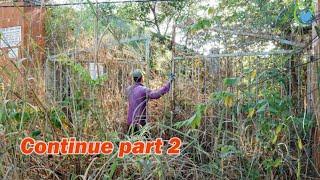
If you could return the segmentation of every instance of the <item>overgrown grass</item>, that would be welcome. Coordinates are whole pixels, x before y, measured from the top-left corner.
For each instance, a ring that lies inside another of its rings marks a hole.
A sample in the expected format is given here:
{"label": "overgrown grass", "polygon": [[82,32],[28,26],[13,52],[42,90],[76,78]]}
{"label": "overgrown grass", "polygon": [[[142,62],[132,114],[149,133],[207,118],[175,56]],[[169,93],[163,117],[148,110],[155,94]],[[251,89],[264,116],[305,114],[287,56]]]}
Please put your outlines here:
{"label": "overgrown grass", "polygon": [[[256,179],[265,178],[269,179],[288,178],[309,178],[318,176],[311,158],[312,132],[312,119],[309,115],[299,116],[292,116],[287,108],[277,112],[272,112],[264,106],[265,101],[259,102],[253,111],[247,103],[253,103],[249,98],[240,104],[234,97],[230,103],[230,93],[216,93],[210,97],[206,103],[198,106],[193,117],[187,120],[178,122],[171,127],[169,117],[161,121],[151,123],[145,127],[140,135],[130,137],[118,130],[121,125],[117,122],[106,116],[112,109],[100,110],[99,102],[83,97],[84,92],[74,93],[62,103],[49,105],[48,101],[43,101],[47,110],[41,109],[35,104],[29,103],[26,95],[16,99],[13,93],[14,91],[9,85],[1,90],[1,114],[0,118],[1,130],[1,163],[0,174],[4,179],[39,178],[62,179],[157,179],[203,179],[214,178],[221,179],[225,178],[234,179]],[[74,136],[82,140],[109,140],[116,144],[121,140],[137,141],[146,139],[143,133],[151,133],[151,140],[161,136],[165,141],[174,136],[180,137],[184,142],[179,156],[159,155],[126,156],[122,159],[117,158],[116,152],[109,156],[84,156],[80,155],[58,156],[36,155],[26,156],[22,155],[19,149],[19,143],[23,137],[30,136],[40,140],[58,140],[64,137]],[[69,119],[65,110],[66,106],[70,109],[73,119]],[[95,91],[98,87],[94,85],[91,90]],[[240,114],[238,108],[244,108]],[[214,113],[214,116],[207,116]]]}

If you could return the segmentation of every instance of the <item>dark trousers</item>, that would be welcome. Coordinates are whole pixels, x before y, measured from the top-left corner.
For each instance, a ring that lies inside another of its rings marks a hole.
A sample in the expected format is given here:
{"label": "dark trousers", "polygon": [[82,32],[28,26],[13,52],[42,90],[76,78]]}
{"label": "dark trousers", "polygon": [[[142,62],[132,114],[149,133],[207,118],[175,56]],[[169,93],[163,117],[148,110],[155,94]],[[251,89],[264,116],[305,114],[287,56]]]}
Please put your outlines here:
{"label": "dark trousers", "polygon": [[145,126],[146,122],[144,121],[140,121],[140,123],[128,125],[129,126],[128,129],[128,134],[130,135],[134,135],[139,133],[140,129],[144,126]]}

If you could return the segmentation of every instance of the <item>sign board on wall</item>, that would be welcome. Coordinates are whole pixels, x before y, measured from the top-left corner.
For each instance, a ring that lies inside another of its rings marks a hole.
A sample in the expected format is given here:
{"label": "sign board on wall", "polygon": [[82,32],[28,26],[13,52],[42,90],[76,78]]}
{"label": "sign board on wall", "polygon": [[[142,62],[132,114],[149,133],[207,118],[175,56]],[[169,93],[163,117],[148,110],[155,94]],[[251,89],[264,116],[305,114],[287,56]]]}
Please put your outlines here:
{"label": "sign board on wall", "polygon": [[91,78],[95,80],[96,79],[100,76],[104,74],[104,68],[102,63],[96,63],[98,64],[91,62],[89,64],[89,70]]}
{"label": "sign board on wall", "polygon": [[0,29],[0,48],[2,48],[18,46],[21,41],[21,26],[13,26],[15,27],[1,28]]}

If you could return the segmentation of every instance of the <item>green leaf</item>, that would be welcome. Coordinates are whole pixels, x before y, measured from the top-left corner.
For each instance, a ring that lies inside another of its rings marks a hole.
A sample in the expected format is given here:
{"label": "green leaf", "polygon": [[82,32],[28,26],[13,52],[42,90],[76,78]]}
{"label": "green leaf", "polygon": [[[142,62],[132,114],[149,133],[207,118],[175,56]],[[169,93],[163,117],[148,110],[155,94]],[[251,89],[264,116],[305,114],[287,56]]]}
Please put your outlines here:
{"label": "green leaf", "polygon": [[278,112],[279,111],[271,106],[269,106],[269,111],[272,113],[277,114]]}
{"label": "green leaf", "polygon": [[109,175],[110,179],[112,178],[118,166],[118,160],[115,160],[111,166]]}
{"label": "green leaf", "polygon": [[257,113],[265,112],[268,105],[268,103],[267,103],[263,105],[257,110]]}
{"label": "green leaf", "polygon": [[41,131],[39,130],[34,130],[36,131],[32,131],[31,135],[32,137],[36,137],[41,134]]}
{"label": "green leaf", "polygon": [[275,130],[276,134],[279,134],[281,132],[282,128],[282,124],[279,124],[276,128],[276,132]]}
{"label": "green leaf", "polygon": [[298,140],[297,145],[298,143],[298,147],[301,151],[303,147],[303,144],[301,138],[299,136]]}
{"label": "green leaf", "polygon": [[229,145],[225,145],[221,147],[220,148],[221,157],[225,157],[223,158],[227,157],[232,154],[238,153],[238,151],[235,146]]}
{"label": "green leaf", "polygon": [[200,20],[193,25],[191,26],[191,30],[192,32],[196,32],[203,29],[208,28],[211,26],[211,21],[208,19],[202,19]]}
{"label": "green leaf", "polygon": [[255,78],[257,74],[256,70],[253,70],[251,73],[251,79],[254,79]]}
{"label": "green leaf", "polygon": [[0,112],[0,121],[1,123],[3,119],[4,120],[6,115],[3,109],[1,107]]}
{"label": "green leaf", "polygon": [[54,126],[54,127],[59,128],[61,128],[62,125],[58,112],[57,112],[54,110],[52,110],[50,114],[50,119],[52,123]]}
{"label": "green leaf", "polygon": [[275,144],[278,138],[278,134],[274,134],[274,135],[271,142],[273,144]]}
{"label": "green leaf", "polygon": [[229,108],[232,107],[233,103],[233,96],[225,96],[224,98],[224,102],[225,106]]}
{"label": "green leaf", "polygon": [[234,86],[238,84],[239,80],[239,78],[238,77],[235,77],[231,78],[225,78],[224,81],[224,85],[229,86]]}
{"label": "green leaf", "polygon": [[250,108],[248,113],[247,118],[252,118],[255,112],[255,109],[254,108]]}
{"label": "green leaf", "polygon": [[272,170],[271,169],[279,167],[282,163],[282,160],[279,158],[278,158],[275,160],[271,159],[273,158],[270,158],[263,160],[263,163],[262,161],[264,168],[268,171]]}
{"label": "green leaf", "polygon": [[209,15],[214,14],[214,8],[213,7],[209,7],[208,9],[208,13]]}
{"label": "green leaf", "polygon": [[193,116],[186,120],[178,122],[174,124],[175,127],[180,128],[184,126],[191,127],[193,129],[194,129],[198,128],[201,124],[202,115],[206,109],[206,105],[204,104],[198,104],[196,107],[196,111],[193,115]]}
{"label": "green leaf", "polygon": [[201,122],[201,116],[197,115],[192,117],[194,117],[195,118],[191,119],[191,126],[194,130],[195,129],[200,126]]}
{"label": "green leaf", "polygon": [[273,166],[275,168],[279,167],[282,163],[282,160],[279,158],[278,158],[274,161]]}

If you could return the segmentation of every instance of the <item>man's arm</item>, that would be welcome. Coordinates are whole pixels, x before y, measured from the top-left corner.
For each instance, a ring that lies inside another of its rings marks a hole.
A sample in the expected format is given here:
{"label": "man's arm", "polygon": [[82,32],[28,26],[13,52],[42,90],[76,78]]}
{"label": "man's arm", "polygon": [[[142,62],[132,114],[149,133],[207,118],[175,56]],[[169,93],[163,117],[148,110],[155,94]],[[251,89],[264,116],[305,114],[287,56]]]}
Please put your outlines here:
{"label": "man's arm", "polygon": [[169,81],[166,85],[158,89],[154,90],[147,89],[147,90],[146,94],[148,99],[156,99],[160,98],[160,97],[168,92],[169,92],[171,83]]}

